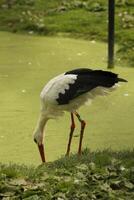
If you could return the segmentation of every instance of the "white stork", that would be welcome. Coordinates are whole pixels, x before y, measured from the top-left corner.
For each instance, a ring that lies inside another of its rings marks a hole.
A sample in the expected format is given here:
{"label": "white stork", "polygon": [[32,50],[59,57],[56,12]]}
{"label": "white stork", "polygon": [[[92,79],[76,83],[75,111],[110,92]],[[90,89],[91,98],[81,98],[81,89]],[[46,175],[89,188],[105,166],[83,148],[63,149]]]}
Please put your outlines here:
{"label": "white stork", "polygon": [[77,111],[78,108],[84,104],[89,100],[92,100],[95,96],[100,95],[104,95],[113,90],[118,82],[128,82],[124,79],[120,78],[119,79],[117,74],[107,71],[87,69],[88,68],[80,68],[69,71],[57,76],[49,81],[45,86],[42,91],[40,95],[41,101],[41,110],[39,119],[36,128],[34,132],[34,140],[38,146],[42,162],[46,162],[44,147],[43,142],[43,135],[44,129],[49,119],[55,118],[64,114],[64,111],[67,111],[71,113],[71,123],[70,132],[66,155],[68,156],[70,151],[71,142],[73,134],[75,127],[74,116],[75,114],[81,124],[80,138],[79,142],[78,155],[81,155],[82,142],[84,130],[86,124],[84,120],[80,116]]}

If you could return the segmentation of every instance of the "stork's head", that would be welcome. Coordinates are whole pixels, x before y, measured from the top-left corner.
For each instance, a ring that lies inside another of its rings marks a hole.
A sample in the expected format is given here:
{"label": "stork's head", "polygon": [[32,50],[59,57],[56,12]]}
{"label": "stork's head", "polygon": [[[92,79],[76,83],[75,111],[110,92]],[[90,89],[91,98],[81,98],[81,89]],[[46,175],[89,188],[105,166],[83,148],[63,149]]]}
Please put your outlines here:
{"label": "stork's head", "polygon": [[42,134],[40,130],[36,130],[35,132],[34,130],[34,138],[33,138],[35,143],[39,145],[41,145],[43,143],[43,139]]}
{"label": "stork's head", "polygon": [[34,142],[37,144],[39,151],[42,161],[42,162],[46,162],[45,157],[44,149],[43,140],[43,135],[41,131],[40,130],[36,130],[34,133]]}

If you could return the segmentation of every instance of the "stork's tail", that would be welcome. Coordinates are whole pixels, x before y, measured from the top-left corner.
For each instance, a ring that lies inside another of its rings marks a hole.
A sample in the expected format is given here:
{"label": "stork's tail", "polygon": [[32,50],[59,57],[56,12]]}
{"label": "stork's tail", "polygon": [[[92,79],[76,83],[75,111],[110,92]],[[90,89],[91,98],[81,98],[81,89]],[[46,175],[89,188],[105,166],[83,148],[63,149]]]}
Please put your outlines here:
{"label": "stork's tail", "polygon": [[128,81],[122,78],[118,78],[118,82],[128,82]]}

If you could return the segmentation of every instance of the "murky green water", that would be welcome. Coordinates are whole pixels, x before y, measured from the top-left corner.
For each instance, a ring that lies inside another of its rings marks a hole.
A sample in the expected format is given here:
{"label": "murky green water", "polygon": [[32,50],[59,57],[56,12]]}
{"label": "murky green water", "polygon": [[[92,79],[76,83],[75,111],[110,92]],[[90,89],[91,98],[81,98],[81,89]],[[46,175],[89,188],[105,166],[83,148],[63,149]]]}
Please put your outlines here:
{"label": "murky green water", "polygon": [[[37,121],[39,110],[39,94],[43,86],[49,79],[58,74],[75,67],[93,67],[97,68],[106,66],[106,45],[101,43],[97,43],[94,41],[87,41],[63,38],[38,37],[36,36],[18,35],[4,32],[0,32],[0,162],[17,162],[31,164],[39,164],[40,160],[36,146],[33,142],[32,133]],[[120,149],[133,147],[134,138],[133,133],[134,127],[132,122],[132,118],[134,115],[132,108],[134,105],[132,98],[134,96],[132,87],[128,83],[127,86],[123,86],[107,98],[100,98],[93,103],[92,106],[80,109],[83,117],[87,120],[87,128],[85,135],[84,146],[90,147],[92,150],[110,147],[114,149]],[[69,113],[64,117],[57,121],[52,120],[48,123],[45,140],[46,146],[46,155],[48,162],[55,159],[65,154],[69,128]],[[127,78],[129,76],[131,84],[133,82],[132,73],[133,69],[123,69],[117,68],[117,71]],[[73,151],[77,150],[79,137],[73,137]],[[75,135],[77,136],[79,129],[79,123]],[[129,114],[127,111],[129,108]]]}

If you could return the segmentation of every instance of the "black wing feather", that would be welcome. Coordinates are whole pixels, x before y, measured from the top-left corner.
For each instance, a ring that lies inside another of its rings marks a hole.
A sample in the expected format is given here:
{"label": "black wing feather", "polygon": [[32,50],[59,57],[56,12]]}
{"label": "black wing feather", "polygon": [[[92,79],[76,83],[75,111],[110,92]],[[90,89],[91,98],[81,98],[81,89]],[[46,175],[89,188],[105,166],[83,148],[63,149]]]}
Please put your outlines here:
{"label": "black wing feather", "polygon": [[77,69],[66,72],[65,75],[72,74],[73,74],[77,75],[77,80],[76,78],[75,83],[68,85],[70,86],[68,90],[65,90],[65,94],[59,93],[59,96],[57,100],[58,104],[62,105],[64,104],[68,104],[70,100],[74,99],[79,96],[87,92],[88,92],[97,87],[100,86],[108,88],[112,87],[113,85],[119,81],[124,80],[125,79],[119,79],[117,74],[107,71],[98,70],[94,70],[85,68],[79,68],[81,69]]}
{"label": "black wing feather", "polygon": [[76,83],[70,84],[69,83],[69,88],[68,90],[66,89],[64,94],[60,93],[59,92],[59,96],[57,100],[57,101],[60,105],[64,104],[68,104],[70,100],[71,100],[91,90],[94,88],[95,88],[95,84],[91,82],[90,81],[87,76],[83,75],[85,76],[78,76],[75,82]]}

